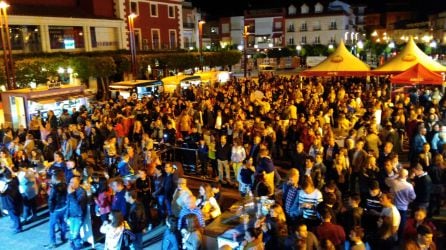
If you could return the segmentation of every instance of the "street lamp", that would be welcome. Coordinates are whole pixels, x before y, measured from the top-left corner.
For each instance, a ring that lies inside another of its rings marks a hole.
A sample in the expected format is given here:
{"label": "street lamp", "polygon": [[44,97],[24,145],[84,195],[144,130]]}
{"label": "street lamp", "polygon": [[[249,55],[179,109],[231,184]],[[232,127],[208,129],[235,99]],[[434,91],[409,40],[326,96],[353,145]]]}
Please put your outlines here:
{"label": "street lamp", "polygon": [[391,41],[388,46],[389,48],[393,50],[395,47],[395,43],[392,41]]}
{"label": "street lamp", "polygon": [[430,42],[430,47],[434,49],[437,47],[437,44],[435,40],[434,40]]}
{"label": "street lamp", "polygon": [[10,40],[10,34],[8,20],[7,9],[10,5],[5,2],[0,0],[0,22],[1,36],[3,51],[4,61],[5,73],[6,75],[7,89],[15,89],[16,85],[16,81],[14,69],[13,65],[11,41]]}
{"label": "street lamp", "polygon": [[300,69],[301,65],[301,60],[300,51],[302,50],[302,46],[301,45],[297,45],[296,47],[298,58],[298,66]]}
{"label": "street lamp", "polygon": [[243,38],[244,38],[243,50],[244,62],[244,76],[246,79],[247,75],[247,55],[248,39],[248,35],[249,35],[248,31],[249,25],[245,25],[244,28]]}
{"label": "street lamp", "polygon": [[203,29],[203,24],[205,24],[205,22],[204,20],[200,20],[198,23],[199,31],[199,45],[200,61],[200,66],[202,71],[203,69],[203,55],[202,48],[203,50],[202,45],[203,47],[202,43]]}
{"label": "street lamp", "polygon": [[137,79],[137,75],[136,56],[136,45],[135,41],[134,24],[134,19],[138,16],[134,13],[132,13],[128,15],[129,31],[130,48],[131,58],[131,66],[132,76],[132,80],[136,80]]}
{"label": "street lamp", "polygon": [[434,51],[437,47],[437,42],[434,40],[432,40],[429,45],[431,49],[431,55],[434,55],[435,54]]}

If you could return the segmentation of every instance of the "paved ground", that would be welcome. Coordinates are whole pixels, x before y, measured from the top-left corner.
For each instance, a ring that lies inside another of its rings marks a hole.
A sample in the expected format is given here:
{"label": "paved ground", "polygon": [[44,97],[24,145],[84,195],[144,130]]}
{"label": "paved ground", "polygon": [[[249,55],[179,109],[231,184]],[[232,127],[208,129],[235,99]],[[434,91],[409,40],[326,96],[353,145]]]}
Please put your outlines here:
{"label": "paved ground", "polygon": [[[48,232],[49,222],[47,209],[44,209],[39,211],[37,220],[27,225],[23,226],[23,232],[18,234],[12,234],[9,217],[0,217],[0,250],[6,249],[17,250],[44,250],[44,245],[48,244],[49,237]],[[156,250],[161,249],[160,236],[167,227],[155,227],[153,231],[146,234],[143,239],[145,248],[143,249]],[[222,187],[222,194],[223,200],[222,209],[226,208],[240,197],[236,188],[228,188]],[[188,185],[195,194],[198,194],[198,189],[201,183],[206,182],[211,182],[211,180],[199,177],[189,177]],[[103,249],[103,239],[96,237],[97,243],[96,241],[95,249]],[[70,249],[68,242],[67,244],[60,245],[55,249],[66,250]],[[87,246],[83,249],[91,249],[91,246]],[[181,171],[180,175],[184,174]]]}
{"label": "paved ground", "polygon": [[[0,250],[6,249],[17,250],[42,250],[44,245],[48,243],[48,214],[47,210],[43,210],[38,213],[39,216],[37,220],[23,227],[24,231],[22,233],[13,235],[10,229],[10,222],[9,217],[0,217]],[[160,237],[166,228],[164,227],[155,227],[152,231],[146,234],[143,239],[145,248],[143,249],[156,250],[161,249]],[[237,189],[226,187],[221,188],[223,200],[222,198],[221,203],[222,210],[226,209],[234,202],[240,198]],[[202,182],[213,182],[209,179],[205,179],[200,176],[196,176],[187,178],[189,179],[188,185],[196,195],[199,187]],[[441,217],[437,217],[435,221],[437,224],[440,235],[446,231],[446,221],[443,213]],[[95,249],[103,249],[103,239],[97,238]],[[437,249],[446,249],[445,247],[444,237],[440,237],[438,244],[439,248]],[[70,249],[68,244],[57,246],[57,249],[66,250]],[[279,171],[284,178],[285,176],[285,171],[279,168]],[[83,249],[91,249],[91,246],[87,246]]]}

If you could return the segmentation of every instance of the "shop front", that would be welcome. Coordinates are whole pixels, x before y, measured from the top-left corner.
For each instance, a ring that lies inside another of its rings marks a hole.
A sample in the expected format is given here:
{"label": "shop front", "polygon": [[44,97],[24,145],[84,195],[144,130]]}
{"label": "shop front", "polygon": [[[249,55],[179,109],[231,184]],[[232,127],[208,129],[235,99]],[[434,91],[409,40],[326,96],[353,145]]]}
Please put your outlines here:
{"label": "shop front", "polygon": [[5,123],[16,130],[21,125],[27,127],[32,117],[38,115],[40,112],[40,116],[45,119],[49,110],[53,110],[57,118],[61,114],[63,109],[70,111],[75,107],[77,111],[83,105],[88,106],[88,100],[93,96],[85,91],[84,86],[70,85],[62,85],[58,86],[46,86],[33,89],[28,88],[6,91],[1,93],[3,109],[4,111]]}

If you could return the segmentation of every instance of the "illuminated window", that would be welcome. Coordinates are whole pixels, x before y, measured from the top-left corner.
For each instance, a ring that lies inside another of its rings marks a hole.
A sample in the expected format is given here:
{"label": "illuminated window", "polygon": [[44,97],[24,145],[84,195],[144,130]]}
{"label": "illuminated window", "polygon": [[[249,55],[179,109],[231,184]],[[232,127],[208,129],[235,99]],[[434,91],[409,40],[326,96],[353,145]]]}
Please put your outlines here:
{"label": "illuminated window", "polygon": [[49,30],[50,44],[51,49],[73,49],[84,48],[84,36],[82,27],[70,26],[49,26]]}

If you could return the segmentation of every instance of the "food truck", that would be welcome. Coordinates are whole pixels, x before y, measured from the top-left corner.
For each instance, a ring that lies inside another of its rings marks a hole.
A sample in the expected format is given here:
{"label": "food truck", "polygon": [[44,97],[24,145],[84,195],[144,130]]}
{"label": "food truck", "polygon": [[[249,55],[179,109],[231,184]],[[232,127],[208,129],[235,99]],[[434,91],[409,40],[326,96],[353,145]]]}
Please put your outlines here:
{"label": "food truck", "polygon": [[27,127],[33,116],[40,114],[41,118],[46,118],[48,110],[53,110],[56,116],[60,116],[63,109],[70,111],[75,107],[77,111],[83,105],[88,106],[89,99],[90,99],[94,96],[92,92],[88,92],[83,85],[56,85],[52,84],[35,88],[29,88],[10,90],[1,93],[3,109],[4,111],[5,123],[15,129],[19,128],[20,125]]}
{"label": "food truck", "polygon": [[182,89],[187,88],[191,86],[196,86],[200,85],[202,81],[200,76],[188,75],[183,75],[179,75],[166,77],[161,80],[163,83],[164,88],[164,92],[171,93],[173,93],[177,88],[179,85]]}
{"label": "food truck", "polygon": [[163,82],[158,80],[132,80],[130,81],[124,81],[112,83],[109,85],[109,89],[111,92],[111,98],[115,98],[120,95],[126,99],[131,96],[136,96],[139,100],[145,96],[158,96],[162,92],[162,88]]}

